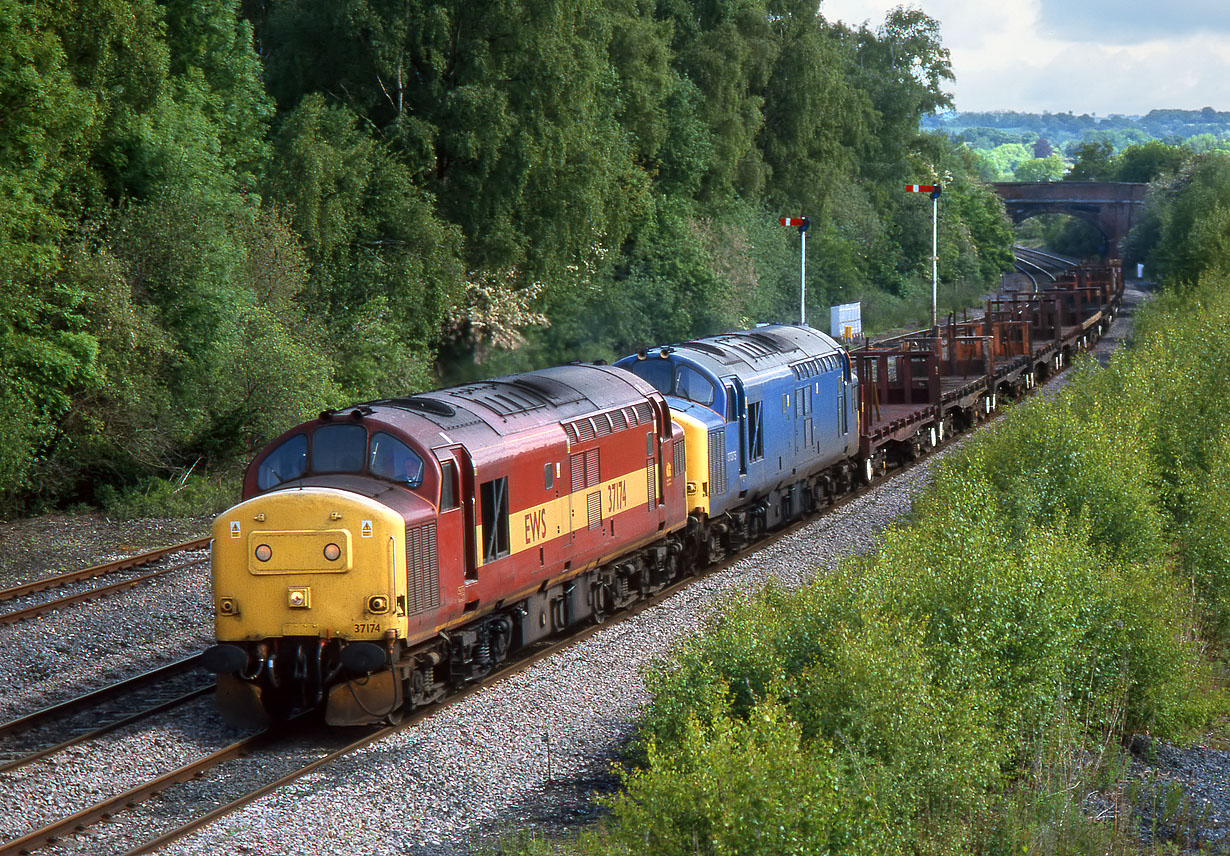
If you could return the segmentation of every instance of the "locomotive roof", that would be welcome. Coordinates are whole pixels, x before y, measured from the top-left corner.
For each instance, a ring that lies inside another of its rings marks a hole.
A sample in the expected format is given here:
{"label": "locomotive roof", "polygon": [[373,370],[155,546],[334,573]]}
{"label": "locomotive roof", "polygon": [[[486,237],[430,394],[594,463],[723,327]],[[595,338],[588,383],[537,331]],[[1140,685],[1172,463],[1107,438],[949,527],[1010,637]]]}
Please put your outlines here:
{"label": "locomotive roof", "polygon": [[593,364],[572,364],[415,394],[409,397],[380,400],[366,404],[374,411],[387,410],[382,416],[395,418],[397,412],[411,414],[438,427],[443,434],[471,426],[486,425],[501,435],[534,428],[547,423],[556,423],[618,407],[645,402],[655,393],[649,384],[624,372]]}
{"label": "locomotive roof", "polygon": [[842,349],[829,335],[808,326],[796,325],[768,325],[749,330],[723,334],[685,342],[670,347],[670,353],[684,356],[709,369],[719,376],[747,369],[758,371],[792,364],[802,359],[826,355]]}

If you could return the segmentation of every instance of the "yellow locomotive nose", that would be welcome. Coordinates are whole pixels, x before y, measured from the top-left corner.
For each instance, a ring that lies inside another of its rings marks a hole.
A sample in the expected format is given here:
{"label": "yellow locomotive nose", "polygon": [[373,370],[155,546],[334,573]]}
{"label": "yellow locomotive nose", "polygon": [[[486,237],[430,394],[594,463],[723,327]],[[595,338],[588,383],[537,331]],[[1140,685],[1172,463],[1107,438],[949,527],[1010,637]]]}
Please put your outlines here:
{"label": "yellow locomotive nose", "polygon": [[405,522],[399,514],[372,499],[336,489],[316,487],[267,493],[250,499],[220,516],[214,525],[212,559],[216,611],[215,632],[219,641],[251,642],[282,637],[312,637],[349,640],[376,640],[405,635],[406,573],[398,573],[398,556],[405,557]]}

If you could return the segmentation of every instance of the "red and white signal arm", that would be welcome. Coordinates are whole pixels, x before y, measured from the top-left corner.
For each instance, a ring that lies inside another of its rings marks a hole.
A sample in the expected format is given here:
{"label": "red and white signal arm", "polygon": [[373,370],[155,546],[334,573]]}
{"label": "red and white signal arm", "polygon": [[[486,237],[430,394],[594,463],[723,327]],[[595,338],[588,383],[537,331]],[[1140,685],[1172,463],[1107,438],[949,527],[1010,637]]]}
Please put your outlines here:
{"label": "red and white signal arm", "polygon": [[802,218],[780,217],[780,224],[783,226],[802,226],[807,222],[807,218]]}
{"label": "red and white signal arm", "polygon": [[938,185],[928,185],[906,184],[905,186],[906,192],[921,193],[934,193],[938,191],[940,186]]}

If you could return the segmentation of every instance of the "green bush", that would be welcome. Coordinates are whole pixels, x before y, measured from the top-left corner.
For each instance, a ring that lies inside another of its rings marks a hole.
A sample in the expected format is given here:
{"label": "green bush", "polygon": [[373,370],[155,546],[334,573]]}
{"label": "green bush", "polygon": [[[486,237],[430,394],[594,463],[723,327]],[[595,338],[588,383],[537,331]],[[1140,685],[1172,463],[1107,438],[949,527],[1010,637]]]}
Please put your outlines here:
{"label": "green bush", "polygon": [[693,718],[686,721],[678,740],[660,750],[655,743],[648,744],[648,765],[622,774],[626,795],[613,801],[612,834],[593,851],[668,856],[685,853],[779,856],[783,854],[825,854],[837,852],[904,852],[902,830],[894,828],[872,795],[850,787],[852,773],[832,746],[822,741],[806,742],[784,707],[771,702],[756,706],[745,720],[720,716],[707,725]]}
{"label": "green bush", "polygon": [[122,492],[108,485],[99,488],[99,503],[106,513],[126,519],[147,518],[213,516],[237,502],[240,488],[238,474],[227,476],[199,476],[189,472],[172,479],[152,478],[139,485]]}

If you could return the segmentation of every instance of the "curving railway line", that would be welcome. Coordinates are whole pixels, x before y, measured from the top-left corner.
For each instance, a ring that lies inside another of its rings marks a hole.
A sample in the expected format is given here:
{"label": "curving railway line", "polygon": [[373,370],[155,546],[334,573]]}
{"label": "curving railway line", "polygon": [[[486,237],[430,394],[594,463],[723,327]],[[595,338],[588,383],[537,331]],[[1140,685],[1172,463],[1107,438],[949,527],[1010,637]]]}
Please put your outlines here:
{"label": "curving railway line", "polygon": [[[418,710],[398,724],[364,732],[357,740],[341,741],[304,721],[283,732],[262,731],[239,739],[113,796],[0,843],[0,856],[34,851],[108,820],[111,827],[139,803],[210,774],[223,780],[215,790],[222,795],[214,807],[168,829],[131,850],[131,854],[151,852],[351,752],[418,723],[469,696],[511,676],[591,636],[599,627],[590,627],[537,649],[529,656],[510,664],[481,684],[459,691],[438,705]],[[87,745],[110,732],[174,710],[209,690],[198,687],[146,705],[141,711],[134,702],[126,715],[88,731],[71,734],[68,726],[60,740],[39,739],[39,747],[26,753],[14,752],[0,772],[24,769],[69,747]],[[105,698],[124,699],[135,679],[0,726],[0,749],[32,733],[56,733],[59,723],[91,716]],[[235,788],[226,785],[228,766],[243,759],[279,759],[289,755],[303,758],[294,764],[267,764],[280,772],[257,788]],[[615,616],[607,625],[625,621],[672,596],[695,580],[692,576]],[[778,532],[703,572],[709,575],[787,535],[813,520],[814,516]],[[161,559],[167,555],[203,546],[207,539],[199,539],[145,556],[160,555],[141,564],[131,560],[100,566],[142,564]],[[863,491],[849,494],[819,513],[825,513],[858,497]],[[893,476],[909,471],[918,456],[907,456]],[[191,657],[172,666],[189,672],[196,667]],[[54,586],[76,584],[80,579],[58,583],[56,578],[45,581],[43,591]],[[111,590],[138,584],[144,577],[107,586]],[[953,435],[934,439],[927,448],[941,448]],[[139,677],[157,685],[161,669]],[[84,580],[114,572],[118,567],[100,573],[80,572]],[[77,596],[77,600],[100,596],[98,591]],[[175,568],[166,568],[149,575],[159,575]],[[132,840],[148,838],[140,832]],[[14,594],[13,599],[34,593]]]}

